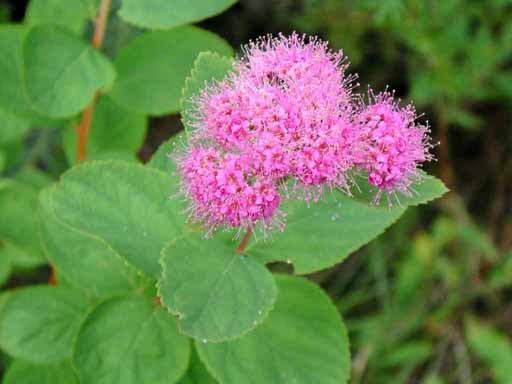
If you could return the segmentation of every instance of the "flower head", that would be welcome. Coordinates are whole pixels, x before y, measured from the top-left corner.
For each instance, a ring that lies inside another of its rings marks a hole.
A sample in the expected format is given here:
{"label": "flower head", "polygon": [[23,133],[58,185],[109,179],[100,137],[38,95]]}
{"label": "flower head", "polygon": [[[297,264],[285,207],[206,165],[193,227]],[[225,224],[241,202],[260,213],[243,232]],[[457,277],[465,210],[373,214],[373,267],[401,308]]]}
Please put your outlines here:
{"label": "flower head", "polygon": [[409,188],[414,180],[418,178],[418,168],[422,162],[431,160],[432,156],[429,152],[431,147],[428,127],[417,123],[417,118],[415,110],[412,105],[401,108],[388,91],[376,95],[370,94],[371,102],[362,108],[357,117],[357,121],[360,138],[359,143],[360,147],[355,161],[358,166],[368,172],[368,182],[380,189],[376,198],[377,202],[383,192],[391,192],[396,191],[409,195]]}
{"label": "flower head", "polygon": [[324,186],[331,188],[347,186],[345,173],[352,166],[350,146],[346,138],[349,130],[353,130],[350,78],[345,77],[346,66],[341,52],[332,53],[323,41],[294,34],[289,36],[267,37],[245,46],[245,56],[235,63],[234,70],[223,82],[209,86],[195,99],[197,114],[194,131],[190,137],[191,149],[179,162],[178,170],[183,177],[183,190],[192,202],[191,217],[215,228],[223,226],[233,227],[252,226],[259,222],[267,226],[279,215],[278,206],[283,197],[278,191],[286,179],[293,179],[308,192],[303,195],[307,199],[317,200]]}
{"label": "flower head", "polygon": [[261,179],[251,171],[251,165],[238,155],[230,154],[223,154],[213,148],[204,148],[198,147],[191,150],[178,164],[178,170],[182,176],[182,184],[185,194],[191,199],[190,215],[193,220],[204,223],[211,229],[223,226],[240,227],[247,227],[259,220],[267,227],[273,227],[272,217],[276,216],[276,210],[280,202],[280,197],[275,185],[264,178]]}
{"label": "flower head", "polygon": [[[221,227],[251,228],[260,222],[264,228],[274,227],[283,228],[283,215],[278,208],[282,200],[295,197],[314,202],[322,197],[325,190],[334,188],[349,192],[348,172],[354,168],[368,172],[368,182],[378,188],[376,202],[383,192],[408,192],[411,184],[418,175],[418,166],[423,162],[431,159],[428,128],[416,123],[416,115],[412,105],[401,109],[388,92],[372,95],[369,105],[355,105],[352,93],[353,77],[345,75],[347,65],[341,52],[331,52],[325,42],[294,33],[290,36],[265,37],[244,47],[245,56],[236,61],[232,72],[220,83],[211,84],[194,99],[196,112],[187,152],[179,157],[177,168],[182,177],[182,190],[190,202],[190,216],[192,220],[206,224],[211,230]],[[287,188],[291,181],[292,189]]]}

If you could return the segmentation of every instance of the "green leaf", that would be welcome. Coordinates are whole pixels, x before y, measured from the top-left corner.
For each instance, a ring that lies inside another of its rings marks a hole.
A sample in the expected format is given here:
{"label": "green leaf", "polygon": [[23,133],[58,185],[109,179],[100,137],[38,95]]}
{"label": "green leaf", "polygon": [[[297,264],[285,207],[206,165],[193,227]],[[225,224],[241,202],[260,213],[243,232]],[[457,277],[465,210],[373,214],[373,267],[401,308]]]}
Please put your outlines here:
{"label": "green leaf", "polygon": [[60,27],[50,26],[36,26],[29,31],[24,41],[23,52],[27,92],[34,107],[42,114],[54,118],[71,116],[81,111],[92,99],[96,91],[109,85],[114,81],[115,72],[109,60],[89,44]]}
{"label": "green leaf", "polygon": [[52,24],[64,27],[79,35],[83,32],[86,25],[86,21],[93,20],[96,13],[96,1],[92,0],[31,0],[28,5],[25,17],[25,25],[32,26],[43,24]]}
{"label": "green leaf", "polygon": [[40,194],[39,212],[40,216],[41,239],[46,255],[59,274],[63,275],[65,279],[75,286],[79,287],[95,296],[113,296],[133,291],[141,283],[136,270],[128,265],[125,261],[102,240],[96,237],[83,233],[68,226],[57,219],[54,214],[50,188]]}
{"label": "green leaf", "polygon": [[187,338],[178,332],[175,318],[171,316],[160,306],[143,297],[127,297],[108,300],[99,305],[85,320],[77,336],[73,359],[73,364],[79,377],[81,384],[113,383],[132,384],[148,383],[155,384],[175,383],[186,371],[190,353],[190,344]]}
{"label": "green leaf", "polygon": [[378,206],[370,204],[374,198],[374,194],[369,187],[358,180],[358,184],[361,189],[359,193],[354,192],[354,198],[350,198],[339,192],[335,191],[326,194],[324,201],[310,204],[296,200],[283,202],[283,211],[287,213],[285,230],[281,233],[274,233],[271,238],[263,241],[253,237],[252,241],[246,249],[246,253],[256,257],[263,262],[282,261],[293,263],[295,273],[302,274],[314,272],[331,266],[344,260],[347,256],[379,235],[399,218],[405,212],[406,206],[425,203],[438,197],[447,191],[446,187],[438,180],[431,176],[426,176],[420,184],[412,186],[419,194],[409,198],[400,199],[402,206],[395,205],[390,208],[382,203]]}
{"label": "green leaf", "polygon": [[[179,132],[179,133],[173,136],[169,139],[160,145],[147,164],[147,166],[157,169],[167,174],[172,175],[176,170],[176,166],[174,161],[170,157],[175,151],[177,149],[186,147],[186,142],[187,136],[184,130]],[[176,186],[179,183],[179,179],[176,176],[175,181]]]}
{"label": "green leaf", "polygon": [[[18,116],[6,110],[0,109],[0,120],[1,124],[0,135],[0,144],[8,144],[13,141],[17,141],[23,139],[25,135],[31,127],[30,121],[24,118]],[[1,33],[0,36],[1,39]]]}
{"label": "green leaf", "polygon": [[222,384],[252,383],[257,384],[289,383],[304,384],[316,383],[329,384],[342,384],[347,382],[350,370],[349,344],[345,328],[337,311],[323,291],[303,278],[280,276],[277,279],[279,294],[275,307],[266,320],[254,330],[243,337],[232,341],[220,343],[196,343],[200,357],[215,377]]}
{"label": "green leaf", "polygon": [[228,56],[233,54],[231,47],[223,40],[213,33],[191,26],[185,26],[166,31],[159,31],[147,32],[137,37],[120,51],[115,61],[118,77],[111,94],[112,98],[120,104],[130,109],[153,115],[160,115],[177,112],[182,88],[196,57],[201,51],[210,50]]}
{"label": "green leaf", "polygon": [[505,335],[493,328],[480,323],[474,320],[469,320],[466,324],[466,333],[470,347],[481,360],[487,364],[490,368],[496,384],[505,384],[509,383],[512,376],[512,341]]}
{"label": "green leaf", "polygon": [[3,384],[78,384],[78,381],[71,367],[70,363],[65,363],[50,365],[40,365],[32,364],[19,360],[13,362],[7,371],[4,379]]}
{"label": "green leaf", "polygon": [[232,68],[233,64],[231,59],[227,57],[223,57],[215,53],[209,52],[201,52],[195,62],[190,74],[187,78],[182,92],[181,105],[181,110],[182,120],[185,130],[189,131],[193,129],[191,125],[193,118],[195,106],[193,99],[194,96],[198,96],[206,84],[211,84],[215,81],[221,81]]}
{"label": "green leaf", "polygon": [[412,184],[411,189],[412,196],[406,196],[398,193],[394,196],[390,195],[388,200],[385,194],[383,194],[378,204],[375,204],[375,196],[377,192],[376,187],[370,185],[363,176],[356,177],[359,192],[355,187],[353,193],[355,199],[369,205],[387,208],[389,207],[389,201],[394,206],[400,205],[404,207],[411,206],[415,206],[427,203],[440,197],[449,191],[443,183],[443,182],[433,176],[432,176],[420,171],[420,180]]}
{"label": "green leaf", "polygon": [[20,25],[10,24],[0,26],[0,57],[10,59],[6,60],[0,60],[0,72],[2,75],[2,85],[0,88],[0,104],[2,108],[21,116],[31,116],[34,112],[26,93],[22,46],[26,33],[26,28]]}
{"label": "green leaf", "polygon": [[0,239],[10,243],[31,259],[36,264],[44,263],[45,259],[39,241],[37,215],[33,215],[37,208],[38,191],[26,185],[17,182],[11,181],[6,187],[0,190]]}
{"label": "green leaf", "polygon": [[122,7],[119,12],[120,16],[127,22],[143,27],[149,28],[160,29],[171,28],[185,24],[194,23],[221,13],[234,4],[238,0],[176,0],[172,2],[165,0],[123,0]]}
{"label": "green leaf", "polygon": [[192,348],[192,352],[188,369],[184,377],[182,377],[178,384],[216,384],[217,382],[210,374],[200,359],[195,348]]}
{"label": "green leaf", "polygon": [[64,288],[45,286],[37,286],[18,289],[10,293],[4,305],[0,319],[0,346],[10,355],[30,362],[43,364],[60,362],[70,358],[73,340],[89,304],[85,297],[79,292]]}
{"label": "green leaf", "polygon": [[[113,103],[108,97],[103,96],[96,105],[93,116],[93,120],[89,132],[87,144],[87,155],[89,159],[101,155],[112,154],[118,152],[133,154],[133,158],[143,144],[147,125],[146,119],[144,115],[122,108]],[[63,140],[64,149],[69,162],[73,165],[76,161],[76,136],[75,127],[69,127],[65,133]]]}
{"label": "green leaf", "polygon": [[170,198],[170,180],[169,176],[157,170],[137,164],[118,161],[104,161],[100,162],[89,162],[78,166],[65,173],[53,194],[54,211],[57,218],[66,224],[86,233],[102,239],[131,264],[141,270],[149,277],[158,278],[160,273],[159,257],[161,249],[170,241],[181,235],[185,219],[179,208],[179,200]]}
{"label": "green leaf", "polygon": [[162,276],[159,282],[159,294],[164,304],[173,314],[178,315],[180,331],[198,340],[216,342],[236,338],[253,328],[264,319],[272,308],[277,294],[277,290],[272,275],[263,265],[252,259],[237,254],[233,245],[231,247],[216,239],[205,240],[198,234],[191,234],[177,240],[164,249],[162,253]]}
{"label": "green leaf", "polygon": [[254,257],[263,262],[282,261],[293,263],[295,274],[305,274],[320,270],[341,262],[350,254],[379,235],[403,214],[404,208],[396,207],[392,209],[371,207],[353,200],[334,190],[333,193],[327,193],[324,201],[308,205],[306,202],[296,200],[283,202],[283,211],[287,213],[285,232],[276,232],[268,239],[254,238],[245,251],[250,257]]}

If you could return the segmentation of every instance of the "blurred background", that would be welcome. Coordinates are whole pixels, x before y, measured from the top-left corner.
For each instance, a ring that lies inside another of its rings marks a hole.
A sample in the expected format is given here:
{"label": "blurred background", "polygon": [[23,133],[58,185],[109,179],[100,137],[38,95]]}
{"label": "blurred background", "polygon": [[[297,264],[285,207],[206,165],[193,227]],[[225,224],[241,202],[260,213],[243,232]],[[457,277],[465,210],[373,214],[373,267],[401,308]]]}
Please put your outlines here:
{"label": "blurred background", "polygon": [[[349,328],[353,360],[352,383],[426,383],[512,383],[512,66],[512,0],[242,0],[223,14],[200,24],[224,37],[235,47],[263,34],[296,31],[317,35],[329,41],[333,49],[343,49],[351,63],[350,72],[359,74],[360,91],[370,82],[378,92],[388,86],[406,102],[412,100],[424,119],[429,121],[435,141],[441,142],[435,149],[438,161],[427,166],[427,170],[441,178],[452,192],[430,206],[411,209],[387,232],[338,266],[312,276],[332,297]],[[45,129],[43,141],[37,129],[9,155],[17,162],[33,162],[56,176],[68,166],[58,133]],[[146,161],[159,144],[181,128],[178,115],[152,119],[144,147],[138,153]],[[26,0],[0,0],[0,22],[19,21],[24,17]],[[34,272],[13,274],[5,284],[12,287],[28,281],[47,280],[48,268],[42,268]],[[107,31],[106,50],[113,55],[119,42],[109,41]],[[125,40],[139,33],[123,24]],[[122,28],[114,19],[109,28]]]}

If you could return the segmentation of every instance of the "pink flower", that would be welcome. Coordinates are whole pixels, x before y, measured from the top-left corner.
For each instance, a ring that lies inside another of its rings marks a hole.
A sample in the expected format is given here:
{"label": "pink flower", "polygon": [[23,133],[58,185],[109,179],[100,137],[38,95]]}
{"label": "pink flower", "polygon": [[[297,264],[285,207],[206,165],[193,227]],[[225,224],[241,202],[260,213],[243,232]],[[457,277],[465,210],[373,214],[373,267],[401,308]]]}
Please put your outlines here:
{"label": "pink flower", "polygon": [[212,227],[251,227],[259,222],[268,227],[279,214],[278,207],[285,193],[279,193],[286,179],[296,179],[294,190],[305,189],[304,198],[317,201],[324,188],[347,187],[345,174],[352,165],[350,143],[346,141],[347,132],[354,129],[351,119],[352,109],[351,78],[345,77],[346,66],[341,52],[331,53],[324,42],[294,34],[289,37],[264,38],[245,47],[246,56],[237,62],[232,73],[222,83],[208,86],[196,100],[197,118],[194,123],[195,131],[190,135],[191,150],[180,160],[178,169],[183,177],[183,190],[192,203],[191,218]]}
{"label": "pink flower", "polygon": [[190,216],[192,220],[204,223],[211,229],[223,226],[240,227],[247,227],[260,220],[264,226],[271,227],[275,224],[272,219],[281,199],[274,184],[265,179],[260,180],[258,176],[252,173],[250,165],[243,160],[239,155],[229,154],[222,154],[214,148],[206,148],[198,147],[193,149],[178,162],[178,170],[183,177],[182,184],[183,190],[192,202],[190,209]]}
{"label": "pink flower", "polygon": [[297,197],[309,201],[318,201],[326,190],[338,189],[351,193],[347,173],[355,167],[368,172],[368,182],[378,187],[377,202],[383,192],[408,192],[411,184],[416,177],[419,164],[430,159],[428,129],[415,123],[416,115],[411,105],[401,109],[387,91],[374,97],[368,106],[354,106],[351,84],[355,77],[345,76],[346,66],[341,52],[334,53],[320,40],[294,34],[289,36],[267,37],[245,46],[245,56],[236,62],[233,70],[223,82],[209,85],[194,101],[196,105],[196,117],[189,138],[189,150],[178,158],[178,171],[182,177],[182,191],[190,202],[190,218],[209,227],[209,233],[219,227],[252,228],[259,223],[265,229],[276,227],[282,230],[284,216],[278,208],[282,200]]}
{"label": "pink flower", "polygon": [[418,168],[422,162],[431,160],[432,156],[429,152],[431,147],[428,127],[416,123],[416,112],[412,105],[400,108],[390,92],[383,92],[375,96],[370,92],[371,103],[363,107],[357,116],[357,123],[359,127],[359,149],[356,153],[355,165],[368,172],[368,182],[379,188],[376,198],[376,203],[380,198],[382,192],[392,192],[397,191],[410,196],[410,185],[419,177]]}

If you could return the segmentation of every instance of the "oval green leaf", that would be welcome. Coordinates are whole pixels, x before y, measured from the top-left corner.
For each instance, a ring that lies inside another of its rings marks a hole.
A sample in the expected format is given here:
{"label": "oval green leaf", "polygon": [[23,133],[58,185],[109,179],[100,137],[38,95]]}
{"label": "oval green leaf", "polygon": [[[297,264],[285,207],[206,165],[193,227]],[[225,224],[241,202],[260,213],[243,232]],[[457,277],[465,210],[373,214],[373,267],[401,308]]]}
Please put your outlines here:
{"label": "oval green leaf", "polygon": [[159,31],[147,32],[137,37],[120,51],[115,61],[118,77],[111,94],[112,98],[120,104],[130,109],[153,115],[160,115],[178,112],[181,93],[185,80],[196,58],[201,51],[210,50],[226,56],[231,56],[233,52],[230,46],[218,36],[210,32],[191,26],[185,26],[166,31]]}
{"label": "oval green leaf", "polygon": [[74,229],[58,220],[54,213],[50,189],[41,191],[39,208],[41,235],[41,239],[46,255],[59,274],[72,284],[96,296],[105,297],[117,295],[133,291],[141,282],[136,270],[128,264],[102,240]]}
{"label": "oval green leaf", "polygon": [[57,118],[71,116],[81,111],[92,99],[96,91],[109,85],[114,81],[115,72],[109,60],[89,44],[61,27],[43,25],[34,27],[28,32],[23,45],[23,53],[27,93],[35,109],[46,116]]}
{"label": "oval green leaf", "polygon": [[342,384],[347,382],[350,372],[349,342],[346,331],[338,312],[324,292],[313,284],[302,278],[281,276],[277,278],[279,295],[274,309],[263,323],[250,333],[236,340],[220,343],[195,343],[201,359],[221,384],[237,384],[241,383],[262,384],[280,384],[284,383],[307,384],[313,383],[332,384]]}
{"label": "oval green leaf", "polygon": [[9,354],[17,358],[34,363],[43,364],[61,362],[71,357],[72,343],[81,322],[88,308],[89,302],[80,292],[66,288],[43,286],[32,287],[19,289],[10,293],[2,308],[2,315],[0,319],[0,347]]}
{"label": "oval green leaf", "polygon": [[272,275],[265,266],[254,260],[237,254],[234,245],[230,246],[214,238],[207,240],[203,239],[200,234],[190,234],[170,244],[162,251],[162,276],[159,282],[159,294],[164,305],[174,314],[179,316],[179,326],[181,331],[197,340],[217,342],[236,338],[253,328],[264,319],[272,308],[277,294],[275,283]]}
{"label": "oval green leaf", "polygon": [[160,29],[171,28],[185,24],[194,23],[213,16],[222,12],[234,4],[238,0],[176,0],[171,2],[167,0],[123,0],[122,7],[119,12],[120,16],[126,21],[135,25],[147,28]]}
{"label": "oval green leaf", "polygon": [[180,202],[175,198],[170,198],[171,180],[169,176],[160,171],[137,164],[118,161],[99,161],[85,163],[73,168],[64,174],[52,196],[55,215],[59,220],[72,227],[104,240],[120,255],[132,265],[139,269],[149,277],[158,278],[160,274],[159,253],[167,243],[181,235],[186,217],[181,213]]}
{"label": "oval green leaf", "polygon": [[186,371],[190,353],[190,344],[187,338],[178,332],[175,318],[169,315],[164,308],[143,297],[114,298],[104,302],[92,311],[84,322],[77,337],[73,358],[73,364],[82,384],[114,383],[131,384],[149,383],[154,384],[167,384],[176,382]]}

